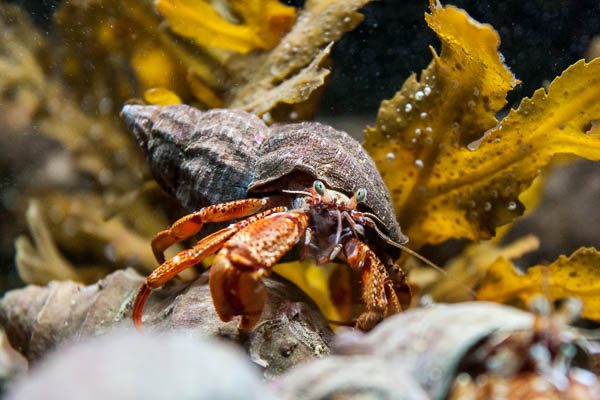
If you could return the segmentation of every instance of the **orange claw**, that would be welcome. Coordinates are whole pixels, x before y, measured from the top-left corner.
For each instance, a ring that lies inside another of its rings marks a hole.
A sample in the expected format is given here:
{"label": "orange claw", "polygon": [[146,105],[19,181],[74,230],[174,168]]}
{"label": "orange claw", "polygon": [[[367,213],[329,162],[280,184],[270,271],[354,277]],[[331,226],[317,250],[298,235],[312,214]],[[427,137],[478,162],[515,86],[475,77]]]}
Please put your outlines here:
{"label": "orange claw", "polygon": [[257,221],[234,235],[223,247],[215,259],[211,268],[209,283],[214,306],[220,318],[226,322],[231,320],[233,316],[241,315],[239,327],[244,330],[250,328],[258,322],[263,309],[266,297],[266,288],[260,277],[270,272],[270,267],[278,261],[298,240],[303,234],[308,224],[308,215],[301,213],[287,212],[268,217]]}
{"label": "orange claw", "polygon": [[[161,286],[180,272],[197,264],[205,258],[219,250],[227,240],[237,232],[271,214],[284,211],[285,207],[275,207],[257,214],[242,221],[238,222],[208,236],[201,240],[191,249],[184,250],[168,260],[164,262],[150,274],[139,290],[133,305],[132,311],[134,326],[141,332],[143,332],[142,314],[144,305],[151,291]],[[238,214],[234,213],[232,218],[237,218]]]}
{"label": "orange claw", "polygon": [[219,254],[211,266],[210,275],[210,280],[211,296],[217,313],[222,321],[227,322],[237,315],[242,315],[239,325],[241,329],[247,329],[253,326],[258,322],[263,309],[267,294],[266,288],[261,279],[263,273],[256,271],[247,271],[234,267],[226,255]]}

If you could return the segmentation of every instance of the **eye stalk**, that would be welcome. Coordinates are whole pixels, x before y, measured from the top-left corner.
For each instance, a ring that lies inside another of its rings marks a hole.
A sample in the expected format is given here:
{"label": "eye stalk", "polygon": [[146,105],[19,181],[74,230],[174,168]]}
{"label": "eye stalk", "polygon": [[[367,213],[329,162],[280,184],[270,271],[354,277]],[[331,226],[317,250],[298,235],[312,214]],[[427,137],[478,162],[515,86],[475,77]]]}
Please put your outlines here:
{"label": "eye stalk", "polygon": [[313,187],[318,194],[322,196],[325,195],[325,186],[322,181],[316,180],[315,180],[313,184]]}
{"label": "eye stalk", "polygon": [[351,209],[355,209],[356,208],[358,204],[363,203],[366,199],[367,192],[365,188],[359,188],[354,194],[350,200],[350,202],[347,206]]}
{"label": "eye stalk", "polygon": [[364,202],[366,199],[367,192],[366,189],[362,188],[359,188],[355,194],[355,200],[357,204],[360,203]]}

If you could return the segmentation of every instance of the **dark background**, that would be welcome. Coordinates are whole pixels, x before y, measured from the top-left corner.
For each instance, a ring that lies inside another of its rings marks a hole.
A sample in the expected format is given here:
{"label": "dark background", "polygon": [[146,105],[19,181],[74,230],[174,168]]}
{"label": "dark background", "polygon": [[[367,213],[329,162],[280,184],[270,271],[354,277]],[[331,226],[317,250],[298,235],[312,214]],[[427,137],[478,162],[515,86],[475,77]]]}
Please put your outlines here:
{"label": "dark background", "polygon": [[[332,51],[334,64],[330,81],[321,109],[323,114],[374,113],[382,99],[391,98],[411,72],[418,72],[429,64],[431,57],[427,45],[432,45],[439,50],[439,42],[435,35],[426,25],[423,15],[429,9],[428,0],[376,0],[363,8],[364,20],[355,30],[346,34]],[[509,95],[509,103],[514,103],[524,96],[529,96],[546,81],[550,81],[570,65],[583,57],[592,37],[600,33],[600,0],[510,0],[500,1],[452,0],[442,4],[452,4],[464,9],[477,21],[491,24],[499,33],[502,41],[500,48],[506,59],[506,63],[523,83]],[[52,14],[60,0],[11,0],[27,9],[42,29],[49,29]],[[296,6],[304,5],[302,0],[285,0],[284,3]]]}

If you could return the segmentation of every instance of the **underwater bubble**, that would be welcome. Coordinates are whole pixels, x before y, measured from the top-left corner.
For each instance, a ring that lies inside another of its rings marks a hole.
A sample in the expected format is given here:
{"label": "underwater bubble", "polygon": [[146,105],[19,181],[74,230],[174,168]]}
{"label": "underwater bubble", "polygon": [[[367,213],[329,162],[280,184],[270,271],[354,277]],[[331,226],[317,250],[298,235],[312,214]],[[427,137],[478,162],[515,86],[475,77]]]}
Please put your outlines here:
{"label": "underwater bubble", "polygon": [[516,202],[512,201],[510,202],[509,202],[508,206],[508,210],[512,210],[511,211],[516,209],[517,207],[517,206]]}
{"label": "underwater bubble", "polygon": [[492,204],[489,202],[485,202],[484,206],[484,210],[486,211],[490,211],[492,208]]}
{"label": "underwater bubble", "polygon": [[426,112],[422,112],[420,115],[420,116],[421,119],[425,119],[427,117],[427,113]]}
{"label": "underwater bubble", "polygon": [[424,92],[420,90],[415,93],[415,99],[418,101],[422,100],[424,96]]}
{"label": "underwater bubble", "polygon": [[407,113],[411,111],[412,109],[412,104],[408,103],[405,106],[405,112],[407,112]]}
{"label": "underwater bubble", "polygon": [[420,128],[416,128],[415,130],[415,134],[417,135],[421,135],[422,132]]}
{"label": "underwater bubble", "polygon": [[271,124],[273,121],[272,117],[270,113],[271,112],[265,112],[262,116],[263,121],[268,124]]}
{"label": "underwater bubble", "polygon": [[391,152],[389,152],[386,154],[386,158],[388,162],[391,161],[393,161],[395,158],[395,154]]}
{"label": "underwater bubble", "polygon": [[428,126],[427,128],[426,126],[426,131],[427,133],[431,133],[432,132],[432,128]]}
{"label": "underwater bubble", "polygon": [[431,137],[427,137],[425,140],[427,144],[431,144],[433,143],[433,139]]}
{"label": "underwater bubble", "polygon": [[349,16],[345,16],[347,17],[344,17],[343,21],[344,23],[348,23],[352,20],[351,19]]}
{"label": "underwater bubble", "polygon": [[480,93],[479,90],[479,88],[478,87],[474,87],[473,90],[473,95],[476,97],[478,97]]}
{"label": "underwater bubble", "polygon": [[423,90],[423,92],[427,97],[430,93],[431,95],[431,89],[429,85],[426,85]]}
{"label": "underwater bubble", "polygon": [[458,122],[454,122],[453,125],[453,129],[456,131],[458,131],[460,127],[460,124]]}
{"label": "underwater bubble", "polygon": [[501,138],[499,137],[498,136],[495,140],[496,143],[500,143],[501,142]]}
{"label": "underwater bubble", "polygon": [[411,141],[412,143],[416,143],[417,141],[417,139],[416,138],[412,138]]}
{"label": "underwater bubble", "polygon": [[424,166],[424,164],[422,160],[418,159],[416,159],[414,165],[415,163],[415,165],[418,169],[422,169]]}
{"label": "underwater bubble", "polygon": [[291,120],[297,120],[298,116],[298,113],[295,111],[291,111],[293,112],[290,112],[289,116]]}
{"label": "underwater bubble", "polygon": [[469,108],[474,108],[476,105],[475,101],[471,100],[469,100],[467,104]]}

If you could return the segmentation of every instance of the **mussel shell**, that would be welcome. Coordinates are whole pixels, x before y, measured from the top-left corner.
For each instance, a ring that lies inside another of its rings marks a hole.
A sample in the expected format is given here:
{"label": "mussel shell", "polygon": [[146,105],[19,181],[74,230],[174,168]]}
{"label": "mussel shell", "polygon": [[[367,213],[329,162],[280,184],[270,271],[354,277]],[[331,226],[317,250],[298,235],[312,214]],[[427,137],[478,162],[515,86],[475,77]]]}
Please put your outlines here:
{"label": "mussel shell", "polygon": [[204,112],[186,105],[153,106],[125,105],[120,115],[133,132],[148,159],[152,175],[165,190],[177,198],[181,205],[190,210],[195,210],[208,205],[247,197],[247,189],[251,181],[259,146],[268,134],[269,128],[257,116],[242,111],[217,109]]}
{"label": "mussel shell", "polygon": [[314,122],[304,122],[295,124],[281,124],[272,126],[268,137],[259,148],[258,159],[248,192],[270,191],[290,187],[289,177],[295,173],[307,174],[314,179],[322,180],[329,188],[343,192],[350,196],[360,188],[367,189],[366,207],[384,221],[387,232],[393,240],[403,242],[404,238],[396,219],[390,195],[372,159],[360,144],[345,132],[337,130],[327,125]]}

